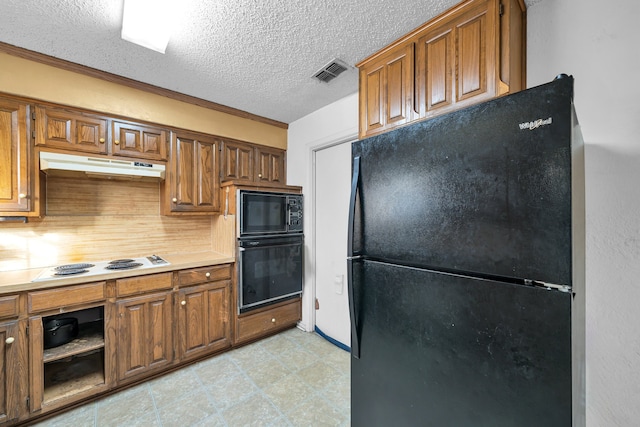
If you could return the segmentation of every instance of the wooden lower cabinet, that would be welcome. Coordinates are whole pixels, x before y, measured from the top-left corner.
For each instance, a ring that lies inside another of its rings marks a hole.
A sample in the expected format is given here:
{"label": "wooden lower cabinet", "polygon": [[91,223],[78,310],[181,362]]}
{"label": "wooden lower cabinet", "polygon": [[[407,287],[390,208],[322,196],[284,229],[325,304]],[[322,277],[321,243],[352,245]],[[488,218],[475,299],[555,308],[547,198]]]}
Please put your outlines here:
{"label": "wooden lower cabinet", "polygon": [[238,316],[236,323],[235,343],[241,343],[258,339],[264,336],[269,335],[275,332],[295,325],[301,318],[301,299],[298,298],[257,310]]}
{"label": "wooden lower cabinet", "polygon": [[[301,298],[295,298],[236,316],[233,264],[221,264],[139,276],[39,290],[0,297],[0,425],[11,425],[31,421],[82,401],[87,401],[112,390],[139,382],[200,358],[267,336],[295,325],[301,319]],[[78,320],[78,336],[69,342],[55,347],[44,348],[49,321],[71,316]]]}
{"label": "wooden lower cabinet", "polygon": [[214,283],[188,287],[179,290],[177,303],[178,313],[179,356],[181,360],[193,358],[226,348],[231,346],[230,322],[231,284],[230,280],[223,280]]}
{"label": "wooden lower cabinet", "polygon": [[120,300],[116,301],[118,347],[116,351],[118,379],[120,381],[158,370],[169,365],[173,362],[173,326],[172,293],[170,291]]}
{"label": "wooden lower cabinet", "polygon": [[28,378],[27,371],[26,348],[27,350],[24,321],[13,320],[11,321],[0,322],[0,424],[17,419],[22,413],[26,405],[26,379]]}
{"label": "wooden lower cabinet", "polygon": [[[105,302],[96,305],[72,307],[64,310],[56,310],[32,316],[28,319],[29,353],[29,410],[36,414],[48,412],[85,398],[107,391],[112,382],[110,376],[110,363],[106,355],[108,339],[106,339],[105,326],[109,321],[110,311]],[[74,317],[78,322],[78,334],[76,338],[65,344],[45,349],[44,345],[49,321],[56,319]]]}

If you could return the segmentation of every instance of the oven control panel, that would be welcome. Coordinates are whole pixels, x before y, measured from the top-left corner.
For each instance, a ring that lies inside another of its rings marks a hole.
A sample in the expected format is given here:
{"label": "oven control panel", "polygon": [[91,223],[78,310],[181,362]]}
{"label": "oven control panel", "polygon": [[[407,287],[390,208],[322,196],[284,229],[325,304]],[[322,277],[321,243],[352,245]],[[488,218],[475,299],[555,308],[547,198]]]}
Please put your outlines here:
{"label": "oven control panel", "polygon": [[288,231],[291,232],[303,231],[303,195],[288,195],[287,198],[288,222]]}

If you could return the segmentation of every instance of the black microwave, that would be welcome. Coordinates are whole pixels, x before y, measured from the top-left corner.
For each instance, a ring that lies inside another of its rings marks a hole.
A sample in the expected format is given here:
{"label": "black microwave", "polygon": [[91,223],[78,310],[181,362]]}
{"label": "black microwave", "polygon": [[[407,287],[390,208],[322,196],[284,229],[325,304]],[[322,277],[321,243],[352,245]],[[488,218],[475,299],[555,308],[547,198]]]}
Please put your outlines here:
{"label": "black microwave", "polygon": [[238,210],[238,237],[263,235],[303,233],[303,196],[299,194],[238,190],[237,202]]}

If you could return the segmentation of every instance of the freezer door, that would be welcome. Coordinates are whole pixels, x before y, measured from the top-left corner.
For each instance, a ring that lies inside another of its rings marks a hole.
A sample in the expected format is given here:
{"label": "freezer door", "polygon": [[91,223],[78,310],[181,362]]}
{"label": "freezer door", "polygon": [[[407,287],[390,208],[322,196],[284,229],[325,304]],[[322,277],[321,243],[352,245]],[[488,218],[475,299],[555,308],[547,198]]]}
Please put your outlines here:
{"label": "freezer door", "polygon": [[571,285],[571,176],[572,80],[567,79],[511,95],[353,143],[353,159],[359,158],[358,210],[355,223],[362,227],[353,250],[371,258],[441,269],[470,272],[495,276],[530,279],[559,284]]}
{"label": "freezer door", "polygon": [[357,262],[353,286],[358,325],[359,359],[351,358],[352,394],[352,426],[488,426],[550,427],[571,425],[571,378],[570,293],[513,285],[367,261]]}

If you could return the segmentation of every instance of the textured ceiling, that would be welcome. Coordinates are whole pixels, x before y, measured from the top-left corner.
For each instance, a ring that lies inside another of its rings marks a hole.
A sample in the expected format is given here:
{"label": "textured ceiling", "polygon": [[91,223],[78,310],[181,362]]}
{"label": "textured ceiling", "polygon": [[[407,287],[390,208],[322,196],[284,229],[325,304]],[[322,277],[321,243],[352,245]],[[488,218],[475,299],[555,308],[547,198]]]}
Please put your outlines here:
{"label": "textured ceiling", "polygon": [[[174,30],[165,55],[135,45],[120,38],[123,0],[0,0],[0,41],[6,43],[231,107],[281,122],[289,123],[358,90],[358,74],[355,64],[460,1],[458,0],[302,0],[175,0],[179,8],[174,15]],[[336,57],[352,67],[328,84],[312,79],[315,72]],[[531,5],[540,0],[529,0],[526,4]]]}

